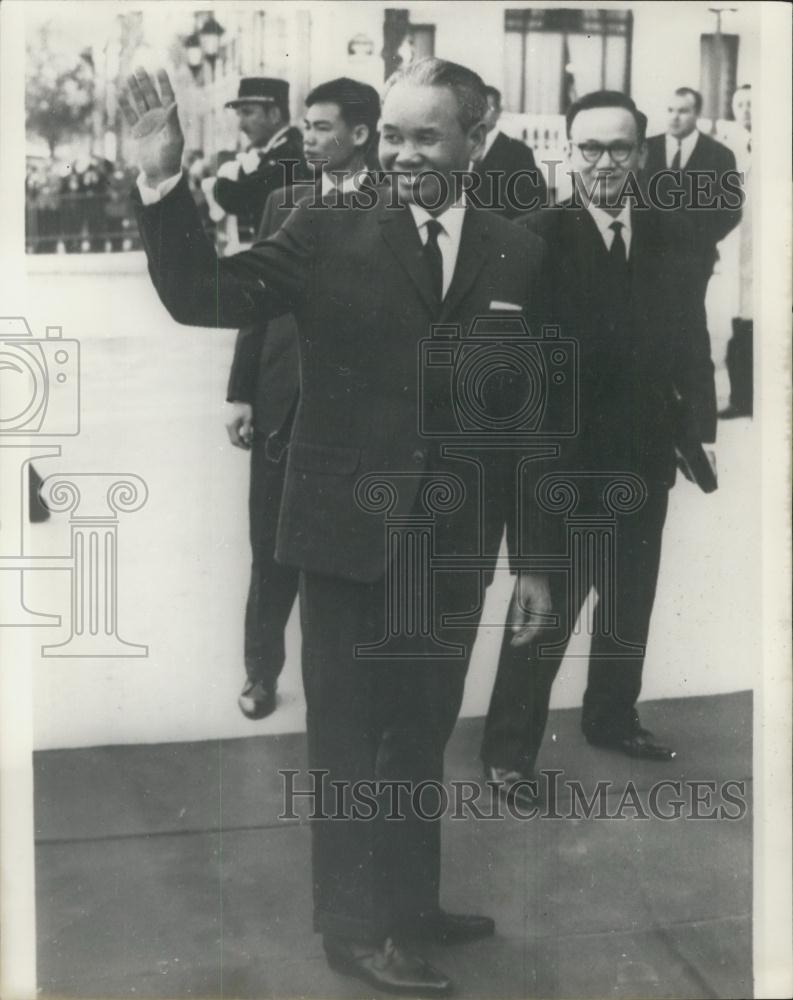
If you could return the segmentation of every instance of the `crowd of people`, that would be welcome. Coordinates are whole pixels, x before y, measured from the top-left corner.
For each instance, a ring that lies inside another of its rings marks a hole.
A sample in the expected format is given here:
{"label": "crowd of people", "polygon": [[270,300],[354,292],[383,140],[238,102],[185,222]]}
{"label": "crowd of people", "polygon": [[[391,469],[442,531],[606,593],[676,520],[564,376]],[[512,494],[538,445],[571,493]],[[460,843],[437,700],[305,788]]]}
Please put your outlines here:
{"label": "crowd of people", "polygon": [[[113,163],[105,158],[93,156],[69,161],[39,157],[31,158],[27,165],[25,182],[26,214],[26,248],[28,253],[43,254],[140,250],[140,241],[129,196],[129,192],[137,172],[133,166]],[[192,188],[209,233],[215,233],[216,227],[201,181],[215,174],[215,169],[202,150],[192,150],[185,159]]]}
{"label": "crowd of people", "polygon": [[85,252],[103,252],[138,249],[140,245],[128,196],[130,184],[136,174],[132,167],[116,165],[101,157],[82,157],[72,161],[38,158],[32,159],[27,166],[25,182],[26,212],[26,244],[28,253]]}

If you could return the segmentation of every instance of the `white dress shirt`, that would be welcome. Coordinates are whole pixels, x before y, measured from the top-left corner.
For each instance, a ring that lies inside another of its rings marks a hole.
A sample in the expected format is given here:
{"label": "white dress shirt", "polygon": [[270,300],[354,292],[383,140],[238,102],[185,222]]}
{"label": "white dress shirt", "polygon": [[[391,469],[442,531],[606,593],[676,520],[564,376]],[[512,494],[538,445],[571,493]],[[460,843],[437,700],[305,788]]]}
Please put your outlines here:
{"label": "white dress shirt", "polygon": [[[699,137],[698,129],[694,129],[691,133],[681,140],[679,146],[681,155],[680,160],[680,169],[684,169],[693,152]],[[678,150],[678,139],[666,133],[666,167],[671,169],[673,160]]]}
{"label": "white dress shirt", "polygon": [[427,223],[434,218],[442,227],[438,235],[438,246],[441,253],[443,269],[442,298],[445,297],[451,284],[458,256],[466,207],[466,199],[462,198],[434,217],[425,209],[413,203],[408,204],[422,242],[425,246],[428,238]]}
{"label": "white dress shirt", "polygon": [[612,216],[602,209],[589,202],[586,207],[597,226],[607,250],[610,251],[616,233],[610,228],[613,222],[623,223],[621,232],[626,250],[626,259],[630,259],[630,251],[632,234],[630,205],[626,205],[617,217]]}
{"label": "white dress shirt", "polygon": [[145,174],[141,171],[138,175],[136,182],[141,196],[142,204],[146,206],[155,204],[161,200],[175,188],[182,176],[181,171],[166,179],[153,188],[149,183]]}
{"label": "white dress shirt", "polygon": [[338,182],[338,174],[335,174],[323,171],[321,175],[321,195],[324,197],[339,189],[344,193],[348,193],[352,191],[357,190],[360,186],[362,176],[368,172],[364,168],[359,172],[348,173],[343,176],[340,185]]}

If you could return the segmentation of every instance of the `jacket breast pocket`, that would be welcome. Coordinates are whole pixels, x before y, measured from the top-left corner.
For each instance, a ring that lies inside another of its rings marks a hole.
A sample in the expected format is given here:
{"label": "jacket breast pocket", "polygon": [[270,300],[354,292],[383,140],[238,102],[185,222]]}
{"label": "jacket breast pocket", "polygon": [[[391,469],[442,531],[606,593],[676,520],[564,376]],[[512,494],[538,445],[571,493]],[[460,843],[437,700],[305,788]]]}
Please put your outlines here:
{"label": "jacket breast pocket", "polygon": [[290,445],[290,463],[294,469],[314,473],[329,475],[348,475],[354,473],[360,464],[361,452],[359,448],[322,445],[293,441]]}

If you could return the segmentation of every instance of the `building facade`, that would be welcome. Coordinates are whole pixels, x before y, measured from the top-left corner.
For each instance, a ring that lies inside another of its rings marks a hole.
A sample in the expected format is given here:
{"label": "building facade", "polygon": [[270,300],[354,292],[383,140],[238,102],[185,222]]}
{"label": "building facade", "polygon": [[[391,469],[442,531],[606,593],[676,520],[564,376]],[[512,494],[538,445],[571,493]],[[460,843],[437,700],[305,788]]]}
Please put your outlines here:
{"label": "building facade", "polygon": [[758,35],[756,18],[747,3],[716,16],[707,2],[604,4],[602,9],[507,2],[461,2],[390,6],[368,3],[324,4],[301,10],[299,4],[249,4],[242,8],[222,7],[193,14],[196,29],[212,13],[224,22],[220,53],[211,74],[203,66],[200,78],[192,78],[187,68],[181,73],[182,99],[190,109],[189,141],[209,153],[235,148],[237,136],[235,119],[222,106],[235,92],[240,75],[282,76],[290,81],[292,114],[299,119],[303,99],[311,86],[343,74],[379,86],[400,63],[431,54],[469,65],[503,93],[505,129],[521,137],[543,154],[557,151],[561,118],[572,100],[591,90],[605,87],[627,91],[649,116],[651,132],[663,129],[666,100],[675,87],[688,84],[704,93],[706,118],[730,120],[729,98],[737,85],[751,81],[757,57]]}

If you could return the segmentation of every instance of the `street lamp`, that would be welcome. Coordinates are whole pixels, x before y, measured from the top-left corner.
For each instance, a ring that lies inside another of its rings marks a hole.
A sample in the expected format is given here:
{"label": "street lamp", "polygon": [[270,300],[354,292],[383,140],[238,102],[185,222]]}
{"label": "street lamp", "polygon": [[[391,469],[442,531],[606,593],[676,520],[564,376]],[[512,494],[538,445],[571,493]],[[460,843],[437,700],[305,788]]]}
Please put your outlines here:
{"label": "street lamp", "polygon": [[193,32],[184,42],[188,66],[196,81],[200,73],[203,59],[203,53],[198,33]]}
{"label": "street lamp", "polygon": [[214,68],[218,55],[221,37],[224,33],[224,29],[217,21],[211,13],[199,31],[200,46],[204,56],[210,64],[212,71],[212,76],[214,80]]}

